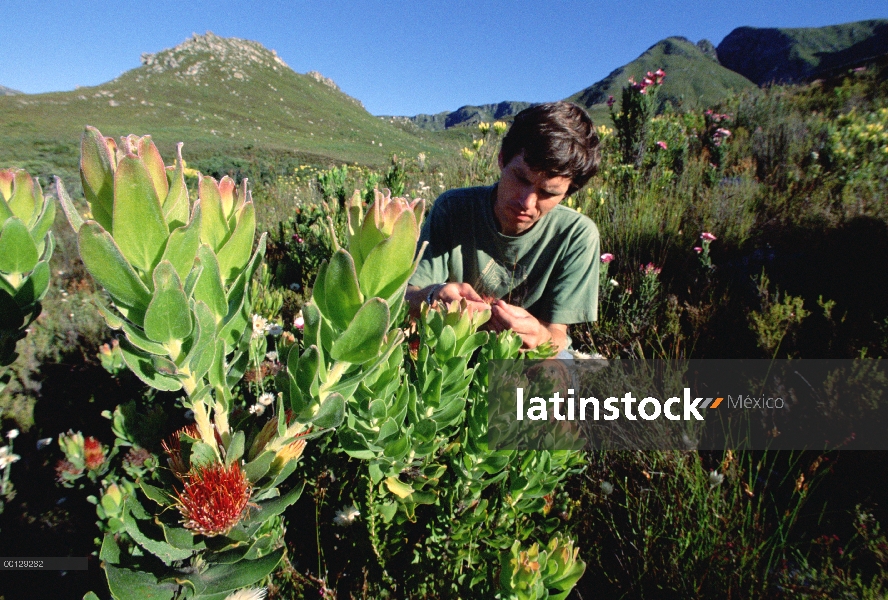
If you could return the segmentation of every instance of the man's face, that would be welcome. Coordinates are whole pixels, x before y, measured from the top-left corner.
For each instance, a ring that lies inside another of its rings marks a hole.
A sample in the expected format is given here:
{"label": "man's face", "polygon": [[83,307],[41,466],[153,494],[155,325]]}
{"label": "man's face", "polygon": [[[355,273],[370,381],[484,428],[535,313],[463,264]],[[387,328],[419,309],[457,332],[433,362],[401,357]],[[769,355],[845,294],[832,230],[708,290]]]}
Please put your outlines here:
{"label": "man's face", "polygon": [[502,154],[498,157],[502,175],[497,190],[497,195],[494,207],[494,214],[501,232],[506,235],[516,236],[523,234],[564,199],[571,185],[571,179],[563,176],[547,177],[545,173],[532,170],[525,162],[522,152],[513,157],[508,164],[503,164]]}

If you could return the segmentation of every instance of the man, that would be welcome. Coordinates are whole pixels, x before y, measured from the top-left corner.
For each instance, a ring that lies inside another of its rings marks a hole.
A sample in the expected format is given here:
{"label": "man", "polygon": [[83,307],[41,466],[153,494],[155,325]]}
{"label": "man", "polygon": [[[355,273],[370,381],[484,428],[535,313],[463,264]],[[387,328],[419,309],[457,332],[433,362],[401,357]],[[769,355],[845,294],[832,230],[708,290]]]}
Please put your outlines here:
{"label": "man", "polygon": [[570,346],[567,328],[569,324],[596,320],[599,270],[599,235],[593,221],[560,203],[583,186],[596,171],[600,160],[599,141],[592,122],[584,110],[574,104],[559,102],[534,106],[519,113],[504,140],[498,159],[502,178],[494,186],[451,190],[438,197],[423,226],[419,244],[429,243],[405,295],[413,311],[423,303],[467,301],[472,309],[492,311],[489,325],[494,331],[513,330],[521,337],[524,348],[533,348],[551,340],[558,351]]}

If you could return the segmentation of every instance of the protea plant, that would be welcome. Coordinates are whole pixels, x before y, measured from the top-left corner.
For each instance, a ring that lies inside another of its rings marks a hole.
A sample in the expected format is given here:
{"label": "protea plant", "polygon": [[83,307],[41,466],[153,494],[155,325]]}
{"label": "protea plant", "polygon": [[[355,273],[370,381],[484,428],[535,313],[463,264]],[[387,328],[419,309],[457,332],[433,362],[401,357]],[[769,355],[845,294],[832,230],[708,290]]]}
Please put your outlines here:
{"label": "protea plant", "polygon": [[54,242],[50,230],[55,217],[55,204],[48,198],[44,198],[39,182],[25,171],[18,169],[0,170],[0,367],[5,367],[16,359],[15,344],[26,335],[26,329],[41,312],[41,302],[49,288],[50,278],[49,260],[52,254]]}
{"label": "protea plant", "polygon": [[56,178],[58,194],[70,224],[77,231],[81,257],[89,273],[111,295],[112,307],[99,307],[108,325],[125,333],[120,345],[126,363],[148,386],[169,391],[183,389],[194,401],[215,388],[217,400],[229,404],[231,383],[239,380],[246,364],[250,311],[249,280],[264,255],[265,233],[254,253],[255,210],[245,181],[239,192],[231,179],[199,178],[199,199],[191,202],[184,178],[184,165],[179,144],[176,166],[166,167],[150,136],[121,138],[120,146],[94,128],[88,126],[81,141],[81,178],[90,213],[85,220],[76,210],[60,180]]}
{"label": "protea plant", "polygon": [[[196,422],[175,434],[166,447],[172,469],[162,475],[162,488],[140,481],[141,494],[122,494],[115,516],[127,537],[105,535],[101,555],[111,591],[118,598],[162,597],[216,598],[266,577],[281,560],[279,514],[300,497],[301,486],[282,494],[277,488],[295,469],[309,428],[286,414],[279,398],[275,418],[251,432],[252,421],[229,425],[232,392],[247,364],[252,333],[250,281],[265,252],[265,233],[254,250],[255,210],[245,181],[239,190],[230,178],[199,177],[199,198],[191,202],[185,182],[180,143],[175,166],[166,167],[150,137],[126,136],[117,143],[88,126],[81,140],[81,179],[90,214],[83,218],[57,178],[58,195],[70,224],[77,231],[81,260],[94,279],[107,291],[113,304],[98,307],[109,326],[124,333],[118,342],[125,363],[142,381],[159,390],[184,391]],[[155,556],[155,562],[131,558],[147,554]],[[153,502],[161,507],[152,514],[149,510]]]}

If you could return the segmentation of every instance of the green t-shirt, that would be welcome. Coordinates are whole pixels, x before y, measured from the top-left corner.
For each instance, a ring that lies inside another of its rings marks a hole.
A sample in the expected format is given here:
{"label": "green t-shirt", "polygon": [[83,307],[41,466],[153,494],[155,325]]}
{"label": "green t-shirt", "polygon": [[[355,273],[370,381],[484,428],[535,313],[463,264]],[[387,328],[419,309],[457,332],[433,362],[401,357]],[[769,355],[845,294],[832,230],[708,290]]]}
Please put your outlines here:
{"label": "green t-shirt", "polygon": [[446,282],[467,282],[481,295],[498,299],[523,308],[540,320],[560,324],[570,324],[597,320],[600,240],[597,228],[589,218],[566,206],[558,205],[524,234],[516,237],[504,235],[498,230],[493,211],[496,185],[489,187],[466,188],[447,191],[437,199],[423,225],[418,248],[427,240],[428,246],[409,284],[421,287]]}

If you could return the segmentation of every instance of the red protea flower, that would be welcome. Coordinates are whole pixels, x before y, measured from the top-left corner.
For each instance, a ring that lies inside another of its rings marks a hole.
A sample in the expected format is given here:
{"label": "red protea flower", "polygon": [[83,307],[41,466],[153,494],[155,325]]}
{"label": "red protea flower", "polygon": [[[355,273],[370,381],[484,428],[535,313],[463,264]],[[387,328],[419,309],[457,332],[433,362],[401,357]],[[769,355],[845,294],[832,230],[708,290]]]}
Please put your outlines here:
{"label": "red protea flower", "polygon": [[181,435],[187,435],[193,439],[201,439],[196,424],[191,424],[177,431],[167,440],[161,442],[162,448],[168,456],[168,463],[170,467],[176,474],[180,476],[187,473],[188,469],[183,461],[181,450]]}
{"label": "red protea flower", "polygon": [[183,517],[183,525],[194,532],[209,537],[225,534],[240,521],[251,495],[251,487],[239,464],[235,462],[229,468],[219,464],[197,467],[184,477],[184,490],[178,496],[177,506]]}
{"label": "red protea flower", "polygon": [[105,448],[98,440],[91,436],[84,439],[84,461],[85,467],[89,470],[97,470],[105,463]]}

